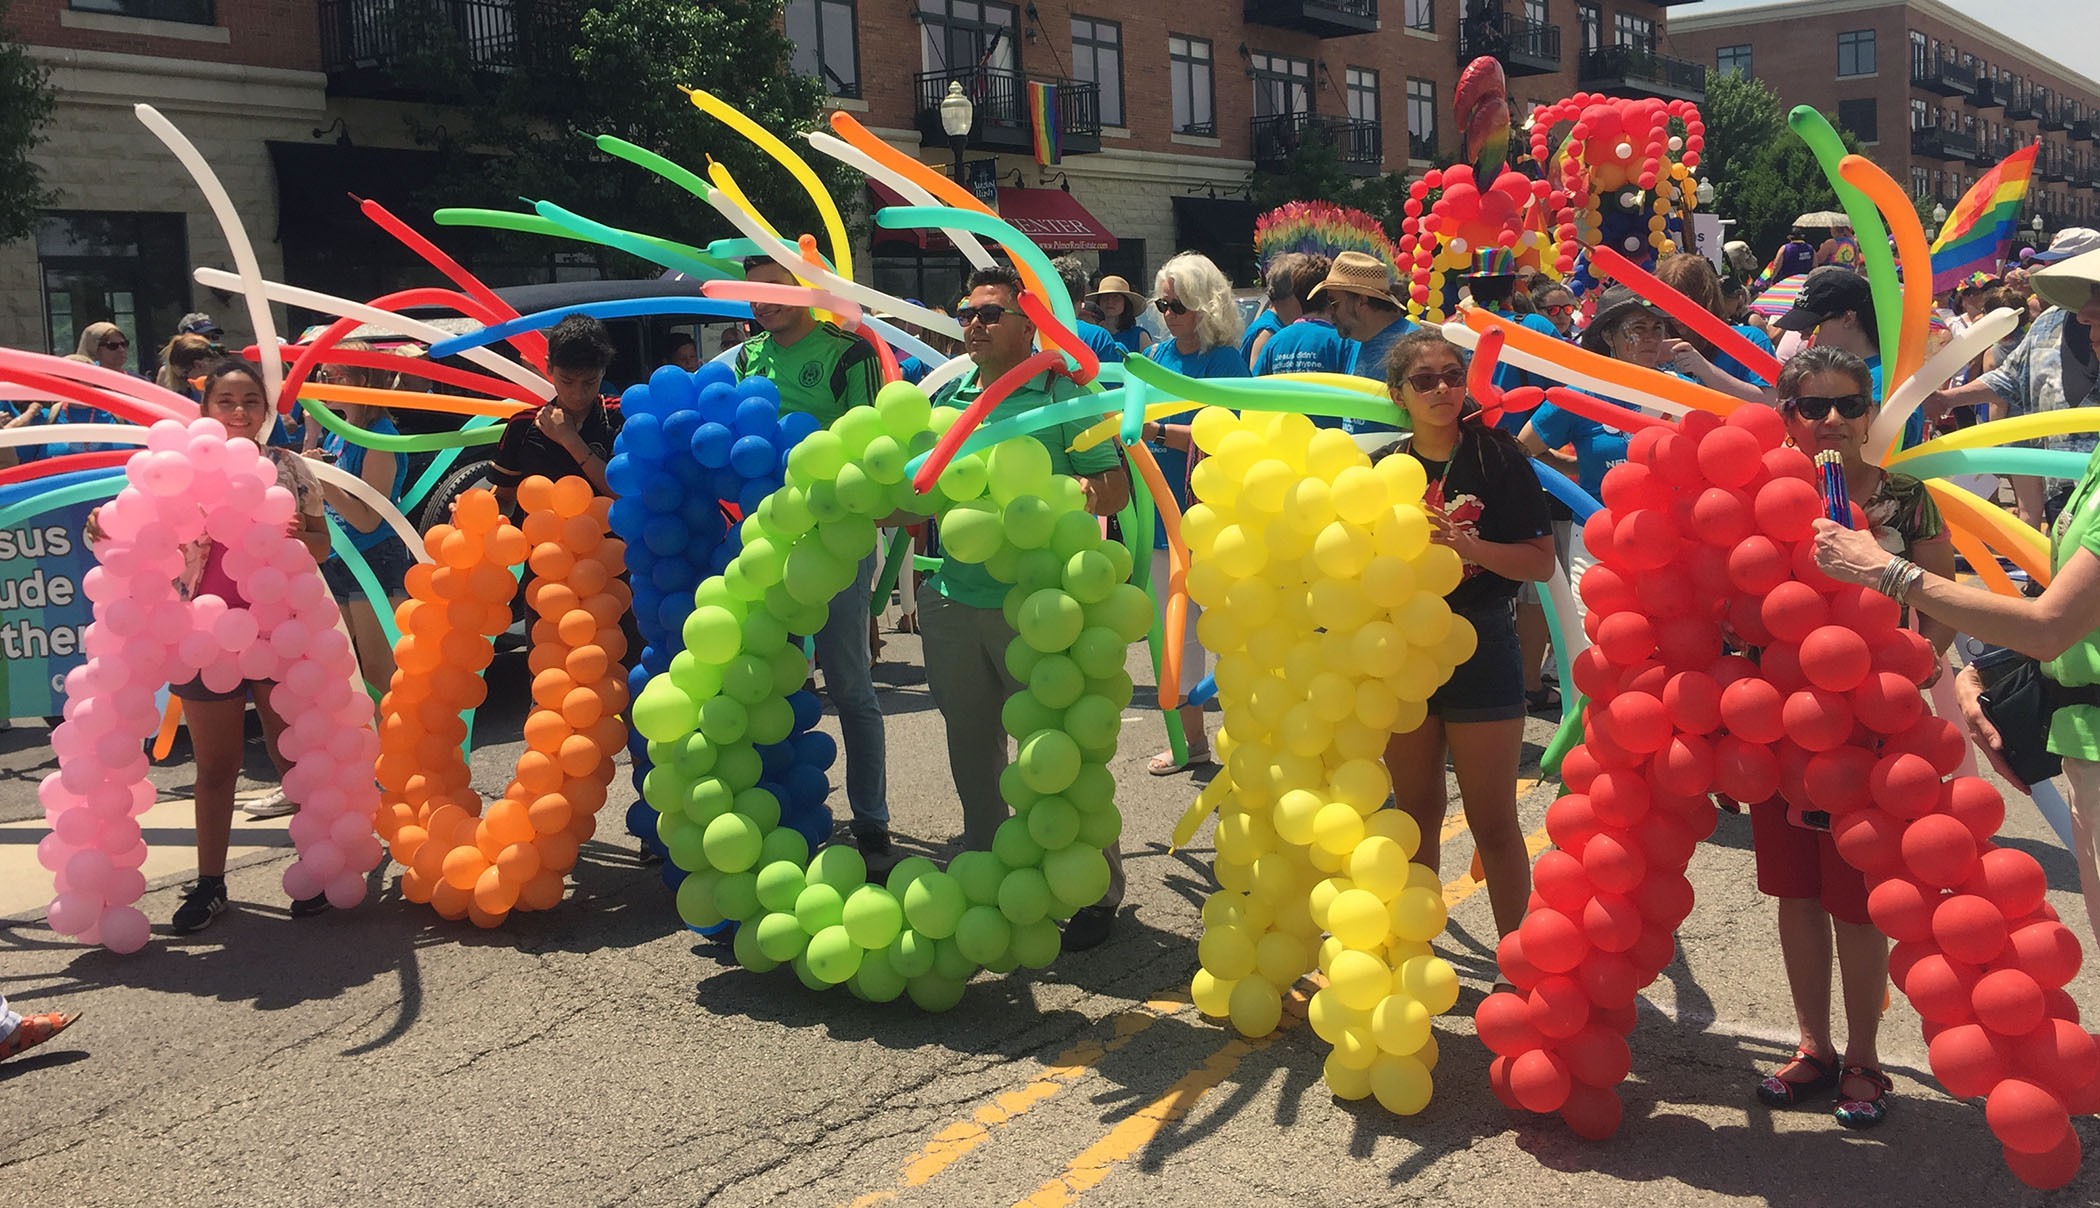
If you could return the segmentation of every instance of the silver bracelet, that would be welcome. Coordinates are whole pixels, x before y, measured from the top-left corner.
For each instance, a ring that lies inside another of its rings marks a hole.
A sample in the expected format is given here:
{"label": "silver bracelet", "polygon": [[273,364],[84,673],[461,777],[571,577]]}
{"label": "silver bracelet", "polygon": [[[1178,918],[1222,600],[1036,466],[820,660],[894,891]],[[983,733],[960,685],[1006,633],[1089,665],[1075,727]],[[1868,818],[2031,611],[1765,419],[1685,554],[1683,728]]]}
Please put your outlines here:
{"label": "silver bracelet", "polygon": [[1896,585],[1892,598],[1900,605],[1906,605],[1908,593],[1922,581],[1925,574],[1924,569],[1913,563],[1905,562],[1906,571]]}
{"label": "silver bracelet", "polygon": [[1894,599],[1898,584],[1914,565],[1906,559],[1899,557],[1894,557],[1884,566],[1875,588],[1882,594]]}

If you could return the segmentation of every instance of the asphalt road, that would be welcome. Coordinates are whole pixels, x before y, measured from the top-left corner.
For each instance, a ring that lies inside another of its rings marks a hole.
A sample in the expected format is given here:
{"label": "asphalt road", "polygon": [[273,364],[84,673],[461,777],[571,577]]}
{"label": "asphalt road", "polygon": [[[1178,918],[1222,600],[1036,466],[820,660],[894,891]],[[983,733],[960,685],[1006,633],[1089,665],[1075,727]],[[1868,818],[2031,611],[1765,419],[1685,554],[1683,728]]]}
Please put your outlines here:
{"label": "asphalt road", "polygon": [[[85,1010],[81,1024],[30,1056],[0,1065],[0,1206],[183,1205],[1133,1204],[1162,1205],[1473,1203],[1483,1204],[2082,1205],[2100,1202],[2100,1165],[2059,1193],[2027,1192],[2006,1173],[1977,1103],[1952,1101],[1930,1081],[1916,1015],[1899,999],[1886,1014],[1882,1049],[1898,1089],[1888,1124],[1872,1134],[1845,1133],[1822,1109],[1775,1114],[1754,1103],[1755,1080],[1792,1050],[1792,1025],[1770,906],[1755,894],[1746,820],[1727,816],[1690,868],[1700,904],[1680,935],[1680,958],[1644,996],[1622,1130],[1601,1145],[1495,1102],[1469,1016],[1493,975],[1488,897],[1465,876],[1472,844],[1460,825],[1448,828],[1443,859],[1452,922],[1439,945],[1466,982],[1457,1011],[1437,1022],[1442,1059],[1430,1108],[1410,1120],[1330,1096],[1319,1079],[1325,1049],[1295,1011],[1275,1036],[1247,1042],[1188,1006],[1200,901],[1210,888],[1208,835],[1171,854],[1164,839],[1194,790],[1189,775],[1152,779],[1141,765],[1164,744],[1156,713],[1128,723],[1118,764],[1131,889],[1112,941],[1033,975],[985,976],[945,1015],[806,991],[787,970],[752,976],[677,921],[670,898],[609,805],[562,906],[485,933],[400,900],[393,877],[360,909],[293,921],[276,882],[289,853],[261,847],[231,874],[235,909],[201,936],[158,936],[127,958],[59,940],[33,911],[0,921],[0,986],[21,1010]],[[906,848],[944,855],[961,822],[912,637],[894,635],[878,676],[888,714],[892,810]],[[517,753],[523,656],[500,660],[474,766],[483,791],[500,788]],[[34,780],[50,767],[40,728],[0,733],[0,822],[35,817]],[[2072,867],[2031,808],[2014,803],[2005,839],[2042,859],[2058,909],[2085,935]],[[38,877],[30,825],[0,836],[0,884]],[[179,875],[154,881],[142,905],[158,923],[173,911]],[[167,799],[188,795],[181,748],[153,777]],[[1540,846],[1550,783],[1525,792],[1522,818]],[[2070,988],[2083,1003],[2100,1003],[2100,976],[2089,967]],[[2078,1124],[2089,1151],[2100,1125]]]}

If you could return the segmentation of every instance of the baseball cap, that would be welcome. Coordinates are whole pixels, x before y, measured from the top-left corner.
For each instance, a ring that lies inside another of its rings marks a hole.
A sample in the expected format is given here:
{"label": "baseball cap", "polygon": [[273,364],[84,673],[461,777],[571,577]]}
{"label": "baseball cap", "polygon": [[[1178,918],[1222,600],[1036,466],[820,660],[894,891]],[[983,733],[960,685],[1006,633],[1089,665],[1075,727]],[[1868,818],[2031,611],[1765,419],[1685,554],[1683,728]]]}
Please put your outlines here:
{"label": "baseball cap", "polygon": [[1774,325],[1783,330],[1807,333],[1831,317],[1848,312],[1857,312],[1863,325],[1871,329],[1875,322],[1871,289],[1867,280],[1853,269],[1837,265],[1826,265],[1809,272],[1791,309],[1777,319]]}
{"label": "baseball cap", "polygon": [[223,330],[206,312],[191,312],[184,315],[177,325],[177,334],[198,334],[216,339],[223,334]]}

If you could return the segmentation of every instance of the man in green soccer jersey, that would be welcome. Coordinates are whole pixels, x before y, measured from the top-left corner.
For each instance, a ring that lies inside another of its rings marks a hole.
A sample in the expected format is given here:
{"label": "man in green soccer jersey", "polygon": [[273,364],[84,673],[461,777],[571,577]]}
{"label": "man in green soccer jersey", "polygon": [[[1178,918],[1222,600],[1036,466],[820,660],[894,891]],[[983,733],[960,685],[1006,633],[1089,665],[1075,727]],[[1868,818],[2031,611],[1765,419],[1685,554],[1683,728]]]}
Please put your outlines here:
{"label": "man in green soccer jersey", "polygon": [[[889,850],[884,723],[872,682],[868,609],[877,552],[871,548],[860,561],[853,582],[832,601],[827,623],[815,637],[815,651],[824,675],[825,691],[839,715],[846,754],[846,787],[855,841],[875,872],[887,873]],[[763,332],[743,343],[732,361],[738,380],[759,375],[773,381],[781,396],[781,413],[806,412],[827,427],[853,407],[871,404],[881,384],[879,362],[870,344],[818,319],[808,307],[753,303],[753,317]],[[747,281],[795,285],[789,270],[762,256],[746,262]]]}

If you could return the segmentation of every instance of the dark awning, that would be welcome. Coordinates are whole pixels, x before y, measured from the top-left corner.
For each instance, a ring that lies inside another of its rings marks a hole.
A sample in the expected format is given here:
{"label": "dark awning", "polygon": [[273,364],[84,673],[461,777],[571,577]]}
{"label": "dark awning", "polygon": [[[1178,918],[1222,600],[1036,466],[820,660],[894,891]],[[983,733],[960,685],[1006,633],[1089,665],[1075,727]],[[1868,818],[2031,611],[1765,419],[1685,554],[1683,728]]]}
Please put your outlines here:
{"label": "dark awning", "polygon": [[[1061,189],[999,188],[997,212],[1044,251],[1113,250],[1118,246],[1115,236],[1075,199]],[[892,230],[876,227],[873,234],[875,243],[909,243],[923,250],[949,250],[954,246],[944,234],[934,229]],[[912,205],[905,198],[879,182],[868,182],[875,208]]]}

